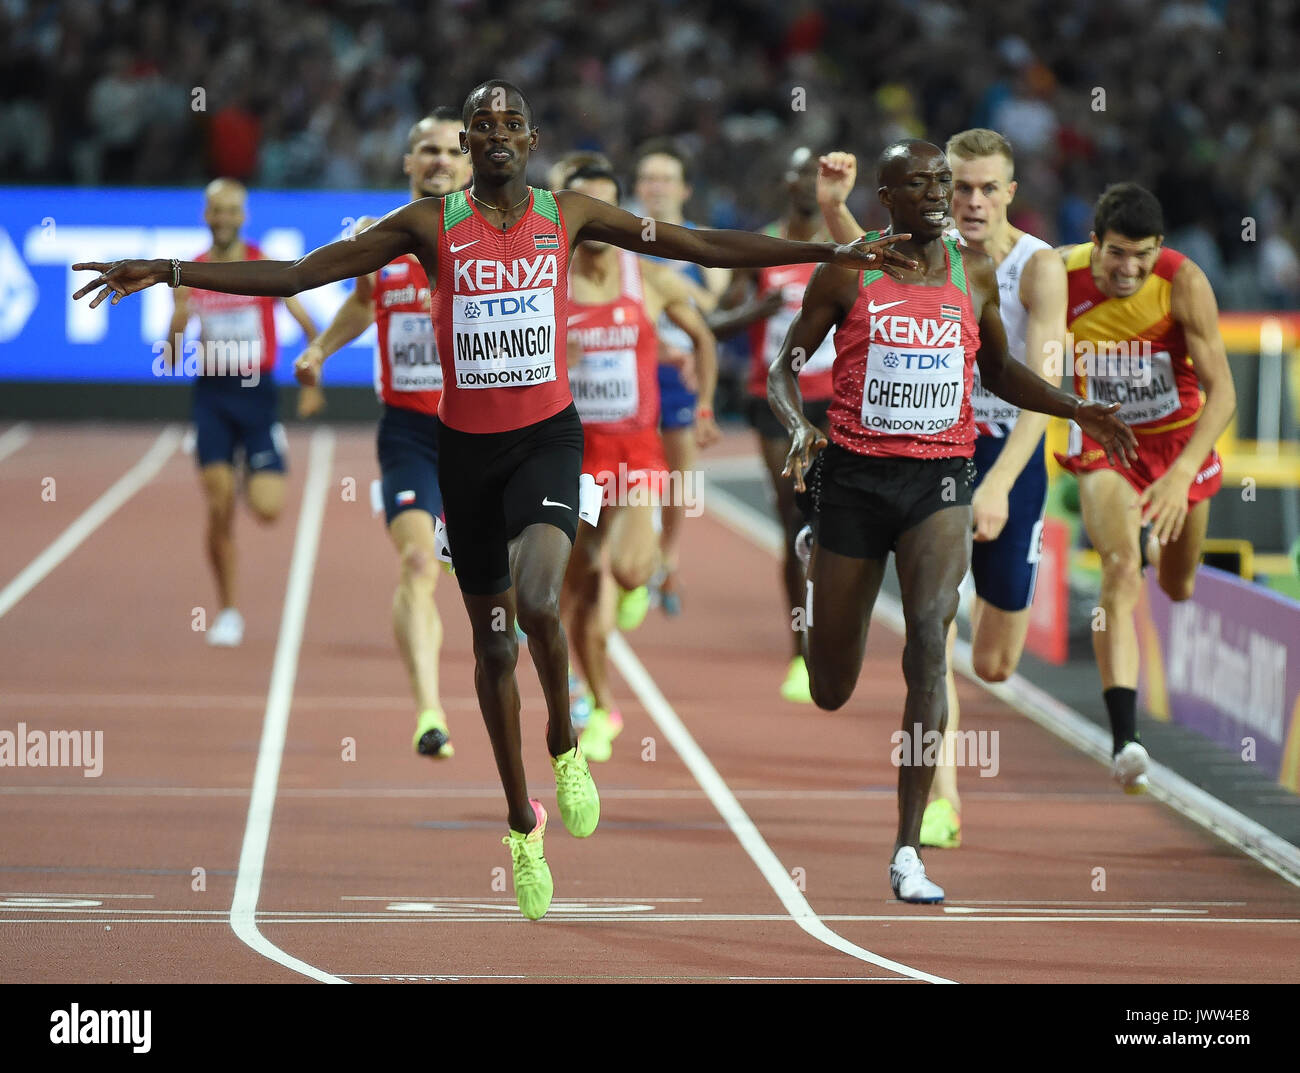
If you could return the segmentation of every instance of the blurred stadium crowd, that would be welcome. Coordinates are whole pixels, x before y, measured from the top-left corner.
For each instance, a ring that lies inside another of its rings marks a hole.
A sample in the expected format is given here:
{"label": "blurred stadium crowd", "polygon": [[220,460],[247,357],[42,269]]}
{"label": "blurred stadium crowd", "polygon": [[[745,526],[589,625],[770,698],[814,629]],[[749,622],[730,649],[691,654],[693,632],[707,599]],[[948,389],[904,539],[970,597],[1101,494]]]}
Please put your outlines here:
{"label": "blurred stadium crowd", "polygon": [[[1167,212],[1168,241],[1205,267],[1226,309],[1300,306],[1300,202],[1294,178],[1300,168],[1300,6],[1292,0],[1002,0],[996,3],[931,0],[504,0],[277,0],[189,0],[180,7],[143,0],[0,0],[0,175],[9,183],[195,185],[222,174],[265,187],[403,187],[399,163],[409,125],[436,103],[460,105],[469,88],[488,76],[512,79],[529,94],[543,138],[531,181],[541,183],[554,157],[573,148],[600,149],[629,170],[636,145],[651,136],[675,135],[693,160],[691,218],[713,226],[757,227],[776,215],[781,165],[794,145],[850,149],[869,165],[882,145],[902,135],[942,141],[957,129],[981,124],[1003,131],[1015,146],[1021,188],[1011,219],[1058,244],[1086,238],[1095,197],[1107,182],[1135,178],[1158,192]],[[863,221],[879,222],[867,174],[851,206]]]}

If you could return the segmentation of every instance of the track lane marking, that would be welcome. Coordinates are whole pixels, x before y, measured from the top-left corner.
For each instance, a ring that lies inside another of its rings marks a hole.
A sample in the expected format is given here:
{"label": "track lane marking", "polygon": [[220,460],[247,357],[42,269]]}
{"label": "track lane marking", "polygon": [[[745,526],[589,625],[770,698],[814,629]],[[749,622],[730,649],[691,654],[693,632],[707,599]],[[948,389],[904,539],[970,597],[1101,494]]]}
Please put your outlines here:
{"label": "track lane marking", "polygon": [[154,478],[175,451],[181,440],[181,432],[179,426],[167,425],[141,459],[137,462],[78,517],[43,551],[0,591],[0,619],[68,557],[121,507]]}
{"label": "track lane marking", "polygon": [[323,523],[336,437],[329,427],[314,430],[310,442],[308,467],[273,666],[246,823],[228,923],[241,941],[263,956],[319,982],[343,984],[347,982],[286,953],[261,935],[256,918],[262,878],[307,611]]}
{"label": "track lane marking", "polygon": [[31,440],[31,425],[23,421],[13,426],[0,436],[0,461],[10,456]]}
{"label": "track lane marking", "polygon": [[635,692],[647,712],[704,790],[712,803],[780,900],[790,918],[811,937],[850,956],[913,979],[936,983],[954,982],[880,956],[849,941],[827,927],[798,889],[789,872],[769,846],[726,783],[666,700],[654,681],[620,634],[615,631],[608,640],[609,656],[630,688]]}

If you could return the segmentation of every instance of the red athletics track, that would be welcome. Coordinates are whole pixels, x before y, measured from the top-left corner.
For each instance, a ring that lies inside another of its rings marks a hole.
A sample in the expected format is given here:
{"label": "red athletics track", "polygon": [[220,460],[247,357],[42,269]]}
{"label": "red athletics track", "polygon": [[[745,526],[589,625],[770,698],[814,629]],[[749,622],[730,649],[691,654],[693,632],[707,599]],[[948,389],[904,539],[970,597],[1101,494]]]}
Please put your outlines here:
{"label": "red athletics track", "polygon": [[[988,780],[963,772],[965,846],[926,854],[930,872],[949,892],[945,907],[907,907],[892,900],[885,875],[896,811],[889,739],[901,708],[900,639],[876,625],[858,694],[839,714],[788,705],[777,696],[787,646],[771,555],[708,515],[692,523],[684,554],[687,613],[673,624],[654,614],[629,641],[667,703],[651,714],[620,681],[626,730],[610,763],[595,768],[605,807],[597,836],[579,843],[562,829],[546,760],[540,695],[528,656],[520,657],[530,783],[553,815],[546,844],[557,896],[544,922],[523,921],[508,887],[503,804],[474,700],[464,612],[449,578],[438,585],[445,626],[444,691],[458,755],[440,766],[410,754],[411,709],[387,618],[396,562],[365,492],[376,469],[370,428],[337,433],[293,432],[290,489],[281,523],[263,530],[241,514],[238,531],[246,638],[241,650],[211,650],[191,627],[193,607],[211,608],[212,588],[201,554],[199,497],[190,459],[175,451],[158,472],[0,618],[0,730],[103,730],[103,775],[92,780],[77,769],[0,767],[0,980],[15,982],[588,979],[618,980],[757,979],[1200,982],[1292,980],[1299,951],[1300,891],[1160,804],[1113,791],[1105,771],[975,687],[962,683],[963,728],[1000,732],[1000,774]],[[8,524],[0,556],[0,592],[155,444],[161,429],[34,426],[30,441],[0,461],[0,508]],[[300,652],[282,620],[295,552],[306,605]],[[697,744],[691,769],[670,743],[678,716]],[[274,768],[276,713],[288,715],[278,776]],[[305,537],[320,535],[314,570],[308,575],[311,539],[294,541],[306,503]],[[250,801],[262,794],[275,811],[249,824]],[[40,500],[43,477],[57,479],[55,503]],[[238,874],[241,933],[231,929]],[[747,437],[731,437],[725,453],[747,451]],[[303,491],[309,468],[324,499]],[[1093,891],[1095,868],[1105,868],[1106,891]]]}

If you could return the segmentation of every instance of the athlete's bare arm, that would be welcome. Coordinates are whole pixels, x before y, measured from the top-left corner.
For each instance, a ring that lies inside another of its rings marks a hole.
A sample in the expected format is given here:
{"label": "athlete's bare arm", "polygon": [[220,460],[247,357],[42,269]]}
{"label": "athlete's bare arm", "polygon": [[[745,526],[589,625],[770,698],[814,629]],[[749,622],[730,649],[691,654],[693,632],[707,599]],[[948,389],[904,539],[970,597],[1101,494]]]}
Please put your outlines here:
{"label": "athlete's bare arm", "polygon": [[[654,295],[656,306],[690,337],[693,347],[698,388],[696,423],[697,440],[701,446],[708,446],[722,437],[713,414],[717,375],[716,341],[705,320],[694,306],[690,291],[683,279],[665,265],[642,261],[643,276]],[[656,315],[651,317],[652,323],[658,319]]]}
{"label": "athlete's bare arm", "polygon": [[732,281],[718,303],[718,308],[707,317],[708,326],[718,339],[727,338],[776,313],[783,306],[783,297],[779,288],[760,297],[757,293],[757,273],[751,269],[737,269],[732,272]]}
{"label": "athlete's bare arm", "polygon": [[183,339],[184,333],[191,317],[190,302],[191,289],[187,287],[179,287],[174,290],[174,307],[167,339],[169,345],[164,349],[165,361],[174,362],[180,359],[178,339]]}
{"label": "athlete's bare arm", "polygon": [[[1028,313],[1025,336],[1025,365],[1053,386],[1060,386],[1064,364],[1064,339],[1068,284],[1062,259],[1053,250],[1039,250],[1025,264],[1019,288],[1020,298]],[[1009,513],[1008,499],[1010,490],[1034,454],[1047,426],[1048,416],[1030,409],[1020,413],[996,461],[981,480],[973,506],[977,540],[996,539]]]}
{"label": "athlete's bare arm", "polygon": [[[353,290],[339,308],[327,328],[313,339],[294,363],[295,375],[301,385],[315,385],[319,383],[324,362],[330,356],[362,334],[374,321],[373,298],[376,273],[369,273],[355,278]],[[375,217],[363,217],[354,225],[358,232],[378,222]]]}
{"label": "athlete's bare arm", "polygon": [[1170,468],[1139,496],[1143,524],[1151,523],[1153,535],[1163,544],[1178,539],[1186,519],[1188,491],[1198,472],[1219,437],[1227,427],[1236,409],[1235,389],[1219,329],[1217,301],[1205,273],[1192,261],[1186,260],[1174,274],[1171,291],[1171,315],[1183,328],[1189,358],[1205,393],[1205,402],[1192,435]]}
{"label": "athlete's bare arm", "polygon": [[819,170],[817,180],[817,199],[829,231],[836,242],[851,242],[865,233],[845,205],[856,183],[856,158],[854,154],[843,152],[834,152],[819,158]]}
{"label": "athlete's bare arm", "polygon": [[587,240],[602,241],[636,252],[668,259],[688,261],[708,267],[762,267],[801,263],[834,263],[853,270],[882,269],[887,266],[911,268],[916,264],[890,247],[907,236],[887,236],[869,243],[861,240],[850,245],[791,241],[737,230],[708,230],[694,229],[638,217],[616,207],[569,189],[555,194],[564,213],[571,243]]}
{"label": "athlete's bare arm", "polygon": [[782,476],[794,476],[796,491],[804,491],[804,474],[816,453],[827,445],[826,437],[804,415],[797,379],[799,370],[822,343],[829,331],[841,322],[856,300],[857,273],[831,266],[822,266],[815,270],[805,292],[801,308],[792,323],[778,355],[769,368],[767,391],[769,405],[791,435],[791,444]]}
{"label": "athlete's bare arm", "polygon": [[1136,458],[1136,439],[1131,429],[1113,415],[1119,407],[1118,402],[1105,406],[1085,402],[1048,384],[1043,378],[1010,357],[1000,313],[999,293],[992,261],[986,255],[967,250],[962,253],[972,302],[979,324],[981,343],[977,355],[982,383],[993,393],[1021,408],[1055,416],[1071,418],[1107,452],[1107,457],[1128,468],[1130,459]]}
{"label": "athlete's bare arm", "polygon": [[[187,287],[254,296],[287,297],[333,282],[374,272],[406,252],[418,255],[431,282],[435,279],[438,229],[442,205],[437,199],[421,199],[393,211],[369,228],[351,238],[339,240],[312,251],[297,261],[182,262],[181,279]],[[101,287],[90,304],[93,309],[111,295],[113,305],[129,294],[159,283],[172,282],[171,262],[158,259],[73,264],[73,271],[89,270],[101,273],[72,295],[76,300]]]}

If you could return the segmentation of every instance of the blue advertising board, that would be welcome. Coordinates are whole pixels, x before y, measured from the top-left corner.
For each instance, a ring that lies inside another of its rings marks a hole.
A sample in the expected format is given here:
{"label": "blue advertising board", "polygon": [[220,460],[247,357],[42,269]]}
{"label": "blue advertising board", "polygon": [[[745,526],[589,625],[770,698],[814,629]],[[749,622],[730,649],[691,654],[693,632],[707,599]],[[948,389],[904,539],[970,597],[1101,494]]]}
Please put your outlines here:
{"label": "blue advertising board", "polygon": [[[202,219],[202,190],[0,187],[0,381],[81,381],[152,382],[156,342],[166,339],[173,308],[171,289],[161,285],[91,310],[88,298],[73,303],[71,295],[91,278],[89,272],[72,273],[72,263],[130,258],[192,258],[210,246],[210,234]],[[405,191],[250,191],[243,237],[259,245],[268,258],[289,261],[342,236],[359,216],[379,216],[405,203]],[[326,385],[372,385],[374,327],[329,359],[326,368]],[[278,355],[275,379],[283,384],[292,380],[292,362],[306,341],[299,326],[279,302],[276,315]],[[350,280],[302,293],[299,298],[322,330],[351,290]],[[197,321],[191,321],[189,336],[196,336]]]}

